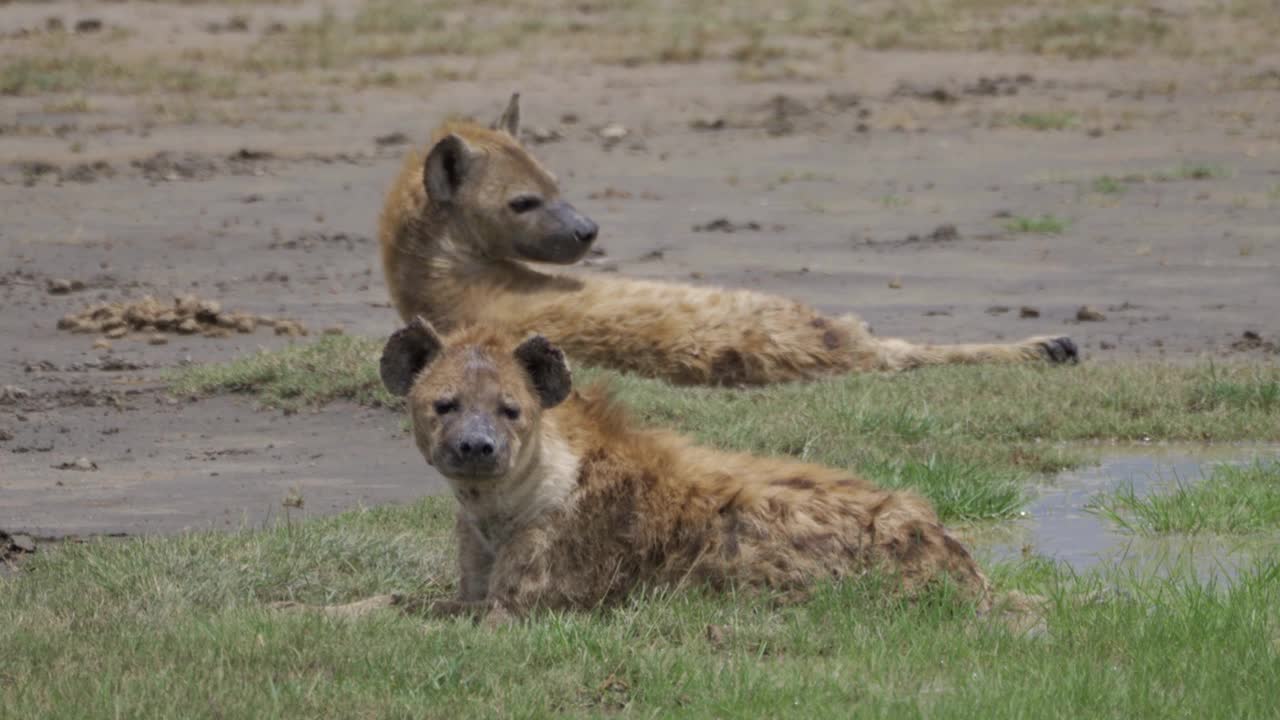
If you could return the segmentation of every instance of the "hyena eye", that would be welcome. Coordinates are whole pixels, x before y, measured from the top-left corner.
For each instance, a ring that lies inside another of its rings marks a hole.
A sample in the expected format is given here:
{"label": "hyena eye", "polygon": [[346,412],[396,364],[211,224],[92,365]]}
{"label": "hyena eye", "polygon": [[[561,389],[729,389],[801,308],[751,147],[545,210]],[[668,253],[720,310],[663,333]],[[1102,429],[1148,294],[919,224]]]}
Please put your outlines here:
{"label": "hyena eye", "polygon": [[515,421],[519,419],[521,412],[519,408],[512,405],[503,404],[500,408],[501,414],[509,420]]}
{"label": "hyena eye", "polygon": [[443,399],[435,402],[434,407],[435,412],[439,415],[446,415],[457,410],[459,406],[457,399]]}
{"label": "hyena eye", "polygon": [[510,200],[508,204],[511,210],[518,214],[527,212],[536,209],[542,205],[542,199],[535,195],[527,194],[525,195],[520,195]]}

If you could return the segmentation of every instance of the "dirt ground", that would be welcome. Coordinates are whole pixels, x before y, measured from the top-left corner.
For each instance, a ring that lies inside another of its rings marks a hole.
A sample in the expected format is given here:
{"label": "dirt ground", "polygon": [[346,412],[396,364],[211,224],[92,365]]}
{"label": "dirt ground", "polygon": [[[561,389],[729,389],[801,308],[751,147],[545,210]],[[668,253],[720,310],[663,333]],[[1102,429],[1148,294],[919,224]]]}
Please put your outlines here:
{"label": "dirt ground", "polygon": [[[1264,43],[1240,57],[1135,47],[1081,56],[1027,48],[925,50],[906,42],[875,49],[800,31],[742,45],[727,31],[694,53],[600,59],[601,49],[575,46],[603,11],[587,2],[570,7],[584,25],[515,49],[369,50],[318,51],[313,69],[293,63],[313,40],[359,26],[361,3],[297,3],[0,2],[0,529],[49,537],[226,527],[407,499],[441,489],[440,480],[421,462],[394,413],[337,405],[292,415],[258,409],[250,398],[175,399],[164,392],[163,373],[186,363],[222,360],[307,339],[274,335],[269,327],[222,337],[174,334],[155,346],[142,333],[112,340],[58,329],[59,319],[97,302],[193,294],[233,310],[298,320],[308,327],[379,337],[395,328],[376,255],[375,216],[404,149],[449,115],[495,116],[512,90],[522,91],[526,138],[575,204],[601,224],[600,254],[578,269],[763,290],[795,296],[832,312],[856,311],[880,334],[943,342],[1064,333],[1078,339],[1087,362],[1275,360],[1280,345],[1280,52]],[[441,14],[443,32],[479,32],[454,8]],[[1164,4],[1175,32],[1191,3]],[[1103,319],[1078,321],[1083,304]]]}

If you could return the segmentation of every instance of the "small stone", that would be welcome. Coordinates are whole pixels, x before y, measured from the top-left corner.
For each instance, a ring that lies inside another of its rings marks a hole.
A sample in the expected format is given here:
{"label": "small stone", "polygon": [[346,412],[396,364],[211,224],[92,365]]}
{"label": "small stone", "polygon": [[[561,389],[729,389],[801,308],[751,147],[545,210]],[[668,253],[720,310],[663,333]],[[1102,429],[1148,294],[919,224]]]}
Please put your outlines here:
{"label": "small stone", "polygon": [[226,338],[231,336],[232,332],[229,328],[215,326],[207,328],[203,331],[202,335],[207,338]]}
{"label": "small stone", "polygon": [[195,315],[200,308],[201,303],[197,297],[193,295],[187,295],[175,298],[175,310],[180,317],[189,317]]}
{"label": "small stone", "polygon": [[167,335],[156,333],[149,336],[147,341],[149,345],[158,346],[167,344],[168,340]]}
{"label": "small stone", "polygon": [[236,317],[234,321],[234,329],[238,332],[243,334],[252,333],[256,329],[257,321],[253,316],[242,315]]}
{"label": "small stone", "polygon": [[194,334],[200,330],[200,327],[198,322],[192,318],[186,318],[179,323],[176,329],[178,333],[186,335]]}
{"label": "small stone", "polygon": [[903,285],[901,280],[895,277],[888,282],[888,287],[891,289],[901,289]]}
{"label": "small stone", "polygon": [[85,457],[81,457],[72,462],[67,463],[62,466],[63,469],[71,469],[81,471],[90,471],[97,470],[98,466],[92,461]]}
{"label": "small stone", "polygon": [[179,318],[176,312],[171,309],[160,314],[154,318],[154,325],[160,329],[173,329],[179,322]]}
{"label": "small stone", "polygon": [[1021,318],[1036,318],[1040,317],[1040,312],[1037,308],[1029,306],[1021,306],[1019,314]]}
{"label": "small stone", "polygon": [[30,391],[15,385],[5,385],[0,388],[0,402],[9,402],[29,398],[31,395]]}
{"label": "small stone", "polygon": [[69,294],[72,290],[72,283],[64,279],[49,279],[46,284],[46,288],[49,294],[58,295]]}
{"label": "small stone", "polygon": [[128,334],[129,330],[128,326],[122,325],[116,325],[104,331],[107,338],[114,339],[121,338]]}
{"label": "small stone", "polygon": [[607,142],[618,142],[629,135],[629,130],[620,124],[616,123],[611,123],[601,128],[598,132],[599,136]]}
{"label": "small stone", "polygon": [[341,326],[330,326],[323,329],[323,335],[336,336],[345,334],[345,329]]}
{"label": "small stone", "polygon": [[543,144],[561,140],[563,136],[559,131],[553,128],[535,126],[526,129],[524,133],[527,139],[536,144]]}
{"label": "small stone", "polygon": [[112,345],[110,340],[104,337],[105,338],[99,338],[95,340],[92,346],[94,349],[110,351]]}
{"label": "small stone", "polygon": [[8,552],[33,553],[36,551],[36,544],[34,540],[30,535],[19,533],[8,536]]}
{"label": "small stone", "polygon": [[284,336],[293,337],[306,336],[308,333],[307,329],[300,323],[296,321],[286,320],[276,321],[274,330],[277,336]]}
{"label": "small stone", "polygon": [[73,330],[79,323],[79,319],[73,314],[68,314],[59,319],[56,327],[61,330]]}
{"label": "small stone", "polygon": [[1106,316],[1102,312],[1090,305],[1084,305],[1079,308],[1076,315],[1076,319],[1081,322],[1094,322],[1106,320]]}
{"label": "small stone", "polygon": [[690,123],[690,128],[697,130],[720,130],[725,128],[727,124],[724,118],[720,116],[704,116],[695,118]]}
{"label": "small stone", "polygon": [[196,313],[197,318],[210,322],[216,322],[218,316],[221,311],[221,305],[218,301],[210,300],[200,301],[197,306]]}

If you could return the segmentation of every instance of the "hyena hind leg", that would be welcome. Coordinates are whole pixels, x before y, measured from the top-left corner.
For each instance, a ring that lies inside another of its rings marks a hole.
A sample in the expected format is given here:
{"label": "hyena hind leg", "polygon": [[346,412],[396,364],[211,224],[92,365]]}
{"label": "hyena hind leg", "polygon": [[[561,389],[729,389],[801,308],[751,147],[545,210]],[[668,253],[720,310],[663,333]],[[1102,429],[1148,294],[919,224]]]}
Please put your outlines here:
{"label": "hyena hind leg", "polygon": [[1018,363],[1023,362],[1044,361],[1054,364],[1075,363],[1079,361],[1079,349],[1071,338],[1064,336],[1035,336],[1016,343],[992,343],[919,345],[895,338],[875,338],[881,369],[888,370],[903,370],[935,365]]}

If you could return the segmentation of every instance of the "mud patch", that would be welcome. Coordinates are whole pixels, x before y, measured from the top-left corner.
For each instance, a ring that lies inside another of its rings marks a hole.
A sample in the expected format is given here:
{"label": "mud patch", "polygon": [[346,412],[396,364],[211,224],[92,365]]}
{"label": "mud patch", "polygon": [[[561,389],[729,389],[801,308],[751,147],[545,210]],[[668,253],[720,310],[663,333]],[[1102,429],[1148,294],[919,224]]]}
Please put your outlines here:
{"label": "mud patch", "polygon": [[148,335],[148,341],[161,345],[165,333],[211,337],[228,337],[234,333],[249,334],[261,327],[273,327],[277,335],[304,336],[308,334],[307,328],[297,321],[223,310],[219,301],[201,299],[193,295],[174,297],[172,304],[163,303],[150,295],[134,302],[99,303],[88,307],[78,313],[68,314],[59,320],[57,328],[75,333],[90,334],[101,333],[106,339],[123,339],[134,333]]}

